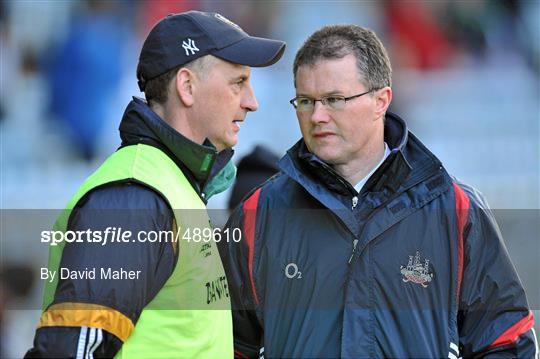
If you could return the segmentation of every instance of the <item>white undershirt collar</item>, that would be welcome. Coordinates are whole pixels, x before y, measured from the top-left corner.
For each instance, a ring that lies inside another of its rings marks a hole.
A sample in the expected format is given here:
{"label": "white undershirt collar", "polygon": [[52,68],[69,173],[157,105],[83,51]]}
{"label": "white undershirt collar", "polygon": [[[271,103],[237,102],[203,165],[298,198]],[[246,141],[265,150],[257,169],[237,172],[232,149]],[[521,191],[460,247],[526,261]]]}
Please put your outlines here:
{"label": "white undershirt collar", "polygon": [[379,168],[390,153],[389,147],[388,146],[386,142],[384,142],[384,154],[382,158],[376,166],[363,178],[357,183],[354,187],[358,193],[360,193],[362,188],[377,169]]}

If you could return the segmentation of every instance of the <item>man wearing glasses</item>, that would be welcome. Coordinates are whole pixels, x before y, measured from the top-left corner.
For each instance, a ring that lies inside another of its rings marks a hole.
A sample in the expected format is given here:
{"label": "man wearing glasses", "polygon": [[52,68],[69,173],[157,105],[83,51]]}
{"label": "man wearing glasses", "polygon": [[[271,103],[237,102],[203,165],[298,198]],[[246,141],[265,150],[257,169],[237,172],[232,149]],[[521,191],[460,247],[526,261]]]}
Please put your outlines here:
{"label": "man wearing glasses", "polygon": [[387,111],[392,99],[390,60],[382,44],[372,31],[353,25],[326,26],[310,36],[296,55],[293,71],[296,97],[290,101],[296,112],[303,136],[280,161],[281,172],[252,193],[234,212],[226,227],[242,229],[242,241],[230,244],[223,253],[232,296],[236,355],[240,357],[346,357],[452,358],[490,355],[533,358],[537,350],[533,330],[534,321],[522,287],[508,256],[493,216],[478,192],[450,176],[439,161],[408,129],[404,120]]}

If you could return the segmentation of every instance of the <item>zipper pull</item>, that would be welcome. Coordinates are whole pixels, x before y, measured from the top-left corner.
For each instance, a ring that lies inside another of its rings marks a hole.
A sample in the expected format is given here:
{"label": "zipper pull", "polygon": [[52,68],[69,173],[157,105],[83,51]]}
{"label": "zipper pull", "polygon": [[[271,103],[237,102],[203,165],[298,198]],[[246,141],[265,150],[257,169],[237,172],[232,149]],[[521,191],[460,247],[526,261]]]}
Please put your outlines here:
{"label": "zipper pull", "polygon": [[354,239],[353,242],[353,250],[349,259],[348,262],[350,264],[354,256],[358,241],[358,239]]}
{"label": "zipper pull", "polygon": [[354,210],[355,206],[356,207],[358,203],[358,196],[354,196],[352,199],[352,208],[350,209]]}

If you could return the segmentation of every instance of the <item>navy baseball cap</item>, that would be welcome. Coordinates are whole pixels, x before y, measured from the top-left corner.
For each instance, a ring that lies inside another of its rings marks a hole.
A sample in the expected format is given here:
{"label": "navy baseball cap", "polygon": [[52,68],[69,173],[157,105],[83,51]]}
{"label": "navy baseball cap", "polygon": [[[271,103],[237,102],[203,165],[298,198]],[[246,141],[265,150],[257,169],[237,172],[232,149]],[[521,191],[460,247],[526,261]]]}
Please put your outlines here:
{"label": "navy baseball cap", "polygon": [[182,65],[209,54],[233,63],[255,67],[262,67],[274,64],[282,57],[286,44],[282,41],[250,36],[234,23],[218,13],[194,11],[189,11],[182,13],[169,15],[156,24],[150,32],[144,43],[140,54],[137,75],[140,90],[144,91],[147,81],[157,77],[175,67]]}

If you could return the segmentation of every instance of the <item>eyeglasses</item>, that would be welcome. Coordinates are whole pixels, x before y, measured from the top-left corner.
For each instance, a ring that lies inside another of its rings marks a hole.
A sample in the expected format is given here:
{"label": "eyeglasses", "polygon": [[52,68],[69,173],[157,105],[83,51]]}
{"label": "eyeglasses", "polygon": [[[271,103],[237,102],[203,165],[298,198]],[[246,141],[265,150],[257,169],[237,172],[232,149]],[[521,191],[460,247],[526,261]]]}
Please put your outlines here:
{"label": "eyeglasses", "polygon": [[355,95],[347,97],[336,95],[322,97],[321,99],[315,99],[307,97],[295,97],[288,102],[295,108],[297,112],[312,112],[315,106],[315,102],[320,101],[323,105],[328,107],[333,110],[343,110],[345,106],[347,101],[360,97],[374,91],[374,89]]}

